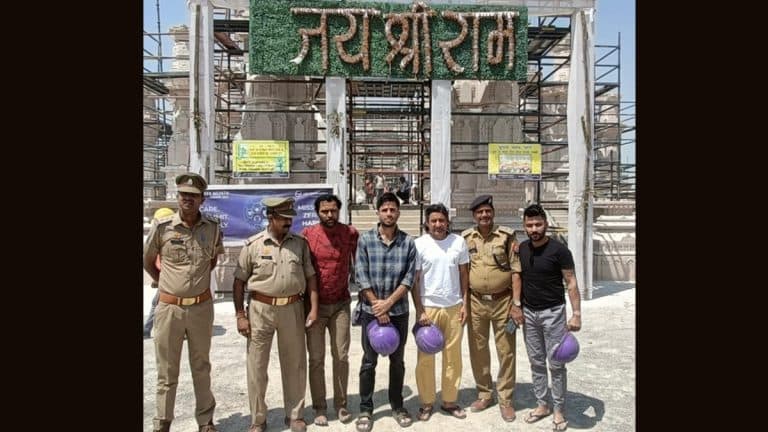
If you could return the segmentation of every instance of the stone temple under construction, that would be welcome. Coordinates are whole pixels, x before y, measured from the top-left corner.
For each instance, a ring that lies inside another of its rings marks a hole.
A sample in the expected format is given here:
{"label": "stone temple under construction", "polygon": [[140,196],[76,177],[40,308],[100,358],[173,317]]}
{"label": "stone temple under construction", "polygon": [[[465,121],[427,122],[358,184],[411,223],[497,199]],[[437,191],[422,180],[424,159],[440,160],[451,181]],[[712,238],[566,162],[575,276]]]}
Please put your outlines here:
{"label": "stone temple under construction", "polygon": [[[479,194],[493,194],[497,223],[516,228],[523,239],[522,208],[533,202],[541,203],[550,213],[551,233],[573,243],[573,219],[577,214],[588,218],[583,259],[583,296],[589,299],[591,280],[635,280],[635,164],[622,163],[622,149],[634,141],[634,103],[620,100],[620,45],[596,46],[587,38],[588,56],[578,57],[573,50],[584,45],[578,35],[589,34],[595,1],[433,2],[496,5],[522,5],[528,7],[526,80],[440,80],[389,77],[255,74],[249,72],[250,27],[248,2],[223,0],[195,9],[196,2],[190,2],[191,25],[175,25],[163,32],[158,18],[156,30],[145,29],[144,113],[144,221],[159,207],[176,207],[175,176],[189,170],[201,173],[211,185],[331,184],[345,203],[342,220],[366,230],[377,221],[363,190],[366,179],[379,174],[394,188],[402,176],[412,185],[410,200],[403,205],[399,226],[413,236],[420,236],[424,205],[443,201],[451,210],[452,229],[459,232],[473,224],[468,205]],[[573,198],[574,173],[573,122],[569,118],[571,75],[585,62],[594,67],[586,110],[592,118],[586,144],[588,212],[579,213]],[[233,165],[233,143],[245,140],[285,140],[289,142],[288,177],[239,177]],[[541,145],[541,174],[538,180],[503,179],[489,175],[489,143],[537,143]],[[219,292],[230,291],[232,269],[241,245],[229,244],[215,271]],[[195,97],[203,91],[211,102],[207,113],[199,109]],[[163,40],[172,40],[172,56],[164,67]],[[200,81],[200,58],[210,65],[208,76]],[[297,53],[300,37],[295,35]]]}

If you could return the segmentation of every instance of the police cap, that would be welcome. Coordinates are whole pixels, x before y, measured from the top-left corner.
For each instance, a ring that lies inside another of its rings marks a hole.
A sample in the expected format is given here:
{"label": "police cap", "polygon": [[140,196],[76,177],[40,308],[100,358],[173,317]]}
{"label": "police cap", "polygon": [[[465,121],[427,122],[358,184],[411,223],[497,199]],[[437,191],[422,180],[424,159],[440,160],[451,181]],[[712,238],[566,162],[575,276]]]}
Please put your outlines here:
{"label": "police cap", "polygon": [[290,218],[294,217],[297,214],[293,207],[295,202],[293,198],[289,197],[270,197],[262,199],[262,204],[268,209],[268,213],[273,213],[283,217]]}
{"label": "police cap", "polygon": [[474,212],[476,209],[482,205],[489,205],[493,210],[493,197],[490,195],[480,195],[474,199],[470,205],[469,209]]}
{"label": "police cap", "polygon": [[207,183],[203,177],[197,174],[191,173],[186,173],[180,175],[176,177],[176,183],[178,192],[184,192],[198,194],[202,194],[207,188]]}

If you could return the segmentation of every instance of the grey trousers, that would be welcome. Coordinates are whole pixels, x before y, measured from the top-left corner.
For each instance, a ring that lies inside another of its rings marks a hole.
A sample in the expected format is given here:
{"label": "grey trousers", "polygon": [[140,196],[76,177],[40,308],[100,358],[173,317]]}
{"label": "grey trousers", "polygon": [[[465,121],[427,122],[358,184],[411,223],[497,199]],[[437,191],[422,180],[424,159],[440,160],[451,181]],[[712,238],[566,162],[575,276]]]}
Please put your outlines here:
{"label": "grey trousers", "polygon": [[567,374],[565,363],[551,360],[551,355],[555,344],[559,342],[566,331],[566,321],[565,304],[553,308],[536,311],[524,307],[523,311],[525,320],[523,330],[525,343],[532,373],[532,382],[538,405],[547,407],[549,390],[548,386],[547,361],[549,361],[549,370],[551,371],[552,395],[554,410],[564,413],[565,405],[565,395],[567,387]]}

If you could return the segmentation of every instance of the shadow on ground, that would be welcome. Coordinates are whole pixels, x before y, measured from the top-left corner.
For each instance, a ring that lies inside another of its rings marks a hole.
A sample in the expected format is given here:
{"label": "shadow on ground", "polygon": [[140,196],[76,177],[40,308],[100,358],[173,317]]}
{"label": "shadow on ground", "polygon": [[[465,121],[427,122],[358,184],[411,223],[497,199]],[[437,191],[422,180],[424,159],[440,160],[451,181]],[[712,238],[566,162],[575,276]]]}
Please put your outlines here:
{"label": "shadow on ground", "polygon": [[[568,428],[587,429],[595,427],[602,419],[605,413],[604,401],[586,395],[582,393],[566,391],[566,404],[565,417],[568,422]],[[536,408],[537,404],[532,383],[520,383],[515,386],[515,406],[516,410]]]}
{"label": "shadow on ground", "polygon": [[[604,401],[580,393],[568,391],[566,395],[566,418],[569,423],[569,428],[588,429],[594,428],[602,419],[605,413]],[[588,415],[593,412],[595,415]]]}
{"label": "shadow on ground", "polygon": [[213,331],[212,335],[215,336],[220,336],[226,334],[227,331],[226,328],[220,325],[213,325]]}
{"label": "shadow on ground", "polygon": [[592,292],[592,300],[594,300],[606,296],[615,294],[635,287],[635,282],[606,282],[608,283],[595,282]]}

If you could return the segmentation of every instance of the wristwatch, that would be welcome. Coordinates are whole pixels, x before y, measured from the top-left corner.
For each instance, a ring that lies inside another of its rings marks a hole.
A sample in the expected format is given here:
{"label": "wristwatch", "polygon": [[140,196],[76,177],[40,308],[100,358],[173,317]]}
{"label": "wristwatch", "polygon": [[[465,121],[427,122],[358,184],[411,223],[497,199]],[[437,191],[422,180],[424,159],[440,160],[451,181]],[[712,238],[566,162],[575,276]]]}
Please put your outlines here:
{"label": "wristwatch", "polygon": [[520,300],[514,299],[512,301],[514,306],[521,307],[521,303]]}

